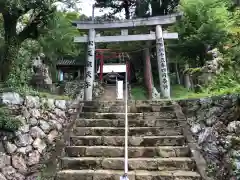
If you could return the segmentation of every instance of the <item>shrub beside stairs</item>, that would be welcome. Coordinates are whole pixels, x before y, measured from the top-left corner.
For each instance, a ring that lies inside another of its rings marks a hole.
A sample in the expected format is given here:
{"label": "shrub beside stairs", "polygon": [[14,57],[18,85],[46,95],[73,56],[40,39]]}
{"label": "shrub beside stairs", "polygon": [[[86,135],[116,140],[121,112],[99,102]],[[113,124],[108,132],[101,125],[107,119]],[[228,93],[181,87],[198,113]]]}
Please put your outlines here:
{"label": "shrub beside stairs", "polygon": [[[128,162],[129,172],[128,174],[129,180],[201,180],[199,173],[197,173],[195,162],[191,156],[190,150],[183,135],[182,120],[177,118],[172,104],[169,101],[154,103],[135,102],[130,103],[129,111],[133,111],[128,114],[129,128],[129,158]],[[61,159],[61,171],[58,172],[56,179],[59,180],[119,180],[124,171],[124,107],[123,102],[85,102],[82,113],[80,113],[79,118],[76,122],[70,140],[70,146],[65,148],[66,156]]]}

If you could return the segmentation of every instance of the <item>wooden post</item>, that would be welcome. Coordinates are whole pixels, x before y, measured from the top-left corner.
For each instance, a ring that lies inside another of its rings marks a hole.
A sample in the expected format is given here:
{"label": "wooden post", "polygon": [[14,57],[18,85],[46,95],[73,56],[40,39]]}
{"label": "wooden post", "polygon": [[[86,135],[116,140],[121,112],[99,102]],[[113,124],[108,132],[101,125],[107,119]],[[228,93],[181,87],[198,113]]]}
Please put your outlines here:
{"label": "wooden post", "polygon": [[149,99],[152,99],[152,94],[153,82],[152,71],[151,64],[150,51],[149,49],[150,45],[150,41],[147,41],[146,44],[146,49],[144,51],[144,78],[145,84],[147,88],[149,97]]}
{"label": "wooden post", "polygon": [[103,52],[101,52],[100,55],[100,80],[102,83],[103,77],[103,70],[104,61],[103,57],[104,59]]}
{"label": "wooden post", "polygon": [[95,29],[91,29],[89,30],[88,39],[88,54],[86,67],[85,82],[85,100],[90,101],[92,100],[93,86],[94,77],[95,73],[94,71],[95,61]]}
{"label": "wooden post", "polygon": [[164,45],[163,36],[162,27],[159,25],[157,25],[156,28],[156,44],[157,58],[158,64],[159,76],[160,84],[161,96],[163,96],[163,98],[170,98],[170,80],[169,80],[167,64],[166,60],[165,49]]}
{"label": "wooden post", "polygon": [[131,79],[130,74],[130,62],[128,61],[126,61],[126,71],[128,82],[130,82],[130,77]]}

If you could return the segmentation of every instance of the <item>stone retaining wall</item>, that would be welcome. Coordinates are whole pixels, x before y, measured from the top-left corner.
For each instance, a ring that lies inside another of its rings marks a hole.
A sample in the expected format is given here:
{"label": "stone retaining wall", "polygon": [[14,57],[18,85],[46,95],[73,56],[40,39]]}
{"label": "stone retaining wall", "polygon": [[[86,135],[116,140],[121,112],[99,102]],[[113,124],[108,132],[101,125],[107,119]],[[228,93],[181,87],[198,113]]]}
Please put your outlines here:
{"label": "stone retaining wall", "polygon": [[49,99],[31,96],[22,97],[16,93],[3,93],[1,96],[1,104],[8,105],[9,109],[14,110],[17,119],[21,121],[23,125],[14,133],[4,131],[0,129],[0,180],[36,180],[41,176],[40,172],[45,168],[51,171],[47,179],[51,179],[51,173],[53,173],[54,169],[49,169],[50,166],[46,167],[49,163],[55,166],[51,167],[57,168],[58,163],[57,160],[61,154],[65,143],[63,141],[63,132],[65,132],[67,126],[71,120],[71,115],[76,113],[79,102],[77,102],[83,99],[78,99],[78,101],[70,101]]}
{"label": "stone retaining wall", "polygon": [[240,178],[240,133],[240,95],[229,95],[227,96],[222,96],[192,100],[183,100],[179,101],[179,105],[181,106],[184,113],[187,117],[187,121],[191,128],[191,132],[192,132],[198,144],[200,149],[208,164],[208,174],[215,179],[222,180],[236,180]]}

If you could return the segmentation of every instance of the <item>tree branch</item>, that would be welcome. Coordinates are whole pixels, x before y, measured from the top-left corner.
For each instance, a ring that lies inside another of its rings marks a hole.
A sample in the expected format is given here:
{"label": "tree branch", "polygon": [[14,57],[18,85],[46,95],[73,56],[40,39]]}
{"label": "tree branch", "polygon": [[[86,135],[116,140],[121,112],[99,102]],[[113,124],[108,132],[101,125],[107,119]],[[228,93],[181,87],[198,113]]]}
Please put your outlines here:
{"label": "tree branch", "polygon": [[35,18],[32,18],[28,24],[18,35],[19,38],[22,43],[24,40],[29,38],[36,39],[38,38],[40,34],[39,31],[41,29],[47,24],[47,20],[45,20],[49,17],[46,17],[52,14],[52,12],[44,12],[42,11],[37,14],[38,15],[32,16]]}

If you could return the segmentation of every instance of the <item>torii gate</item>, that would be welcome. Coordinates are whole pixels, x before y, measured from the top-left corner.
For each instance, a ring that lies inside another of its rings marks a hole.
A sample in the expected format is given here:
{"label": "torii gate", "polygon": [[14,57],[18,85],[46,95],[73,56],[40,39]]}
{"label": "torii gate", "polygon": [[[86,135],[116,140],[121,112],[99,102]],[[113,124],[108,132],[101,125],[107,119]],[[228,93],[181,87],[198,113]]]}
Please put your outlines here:
{"label": "torii gate", "polygon": [[[159,75],[161,94],[162,98],[170,98],[170,81],[169,79],[165,53],[164,40],[162,39],[178,39],[178,33],[166,33],[162,31],[162,26],[171,24],[175,23],[178,16],[182,16],[179,14],[172,14],[174,15],[159,16],[144,18],[106,22],[98,22],[94,23],[93,21],[74,21],[73,23],[78,29],[83,30],[89,30],[88,36],[76,37],[74,38],[74,42],[83,43],[88,43],[88,55],[86,68],[85,91],[85,100],[90,101],[92,100],[93,83],[94,79],[95,53],[95,42],[114,42],[137,41],[149,41],[156,40],[157,59],[158,63]],[[155,33],[132,35],[128,35],[128,29],[131,28],[137,27],[139,26],[155,26]],[[121,35],[113,36],[100,36],[98,33],[96,36],[96,30],[111,29],[118,29],[121,28]]]}
{"label": "torii gate", "polygon": [[[103,77],[103,72],[104,60],[106,59],[117,58],[122,57],[125,55],[122,53],[114,52],[109,49],[96,49],[96,54],[95,58],[100,60],[100,62],[99,79],[102,83]],[[130,81],[130,65],[128,61],[126,64],[126,69],[128,72],[127,71],[128,77],[128,81]],[[111,55],[106,56],[105,57],[104,52],[109,52]]]}

